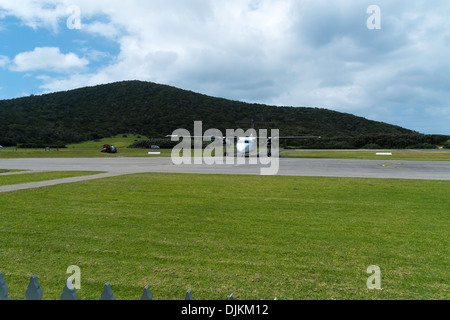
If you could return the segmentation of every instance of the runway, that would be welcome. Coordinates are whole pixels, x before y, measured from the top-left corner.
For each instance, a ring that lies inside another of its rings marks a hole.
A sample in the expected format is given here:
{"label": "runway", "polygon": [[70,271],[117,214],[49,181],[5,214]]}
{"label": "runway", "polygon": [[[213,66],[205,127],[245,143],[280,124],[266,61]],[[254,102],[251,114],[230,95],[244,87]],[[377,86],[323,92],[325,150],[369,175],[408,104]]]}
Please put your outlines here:
{"label": "runway", "polygon": [[[442,180],[450,180],[450,161],[402,161],[370,160],[340,159],[286,158],[280,158],[278,175],[295,176],[340,177],[368,178],[401,179]],[[212,165],[202,164],[180,165],[174,165],[170,158],[127,158],[101,158],[39,159],[0,159],[0,168],[17,169],[36,171],[104,171],[116,175],[149,172],[178,173],[219,174],[244,174],[257,175],[261,174],[261,168],[269,166],[260,164],[252,165],[248,164]]]}

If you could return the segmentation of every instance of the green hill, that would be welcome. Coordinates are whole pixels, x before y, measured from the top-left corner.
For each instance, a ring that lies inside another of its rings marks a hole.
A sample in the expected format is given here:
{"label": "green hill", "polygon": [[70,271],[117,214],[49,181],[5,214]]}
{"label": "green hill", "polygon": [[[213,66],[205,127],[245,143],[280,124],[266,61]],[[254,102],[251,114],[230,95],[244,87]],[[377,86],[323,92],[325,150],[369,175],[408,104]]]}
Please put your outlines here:
{"label": "green hill", "polygon": [[[363,139],[360,144],[377,143],[372,137],[394,137],[407,136],[424,137],[408,129],[384,123],[369,120],[349,114],[324,109],[299,107],[280,107],[257,104],[252,104],[212,97],[164,85],[138,81],[125,81],[109,84],[82,88],[69,91],[0,101],[0,145],[9,146],[25,143],[46,144],[69,144],[100,139],[126,133],[152,137],[163,137],[181,127],[193,131],[194,120],[202,120],[204,129],[216,128],[225,133],[225,129],[249,128],[251,119],[255,119],[255,128],[280,129],[280,135],[323,135],[322,145],[341,143],[342,147],[347,144],[354,145],[357,139]],[[422,140],[417,143],[428,143]]]}

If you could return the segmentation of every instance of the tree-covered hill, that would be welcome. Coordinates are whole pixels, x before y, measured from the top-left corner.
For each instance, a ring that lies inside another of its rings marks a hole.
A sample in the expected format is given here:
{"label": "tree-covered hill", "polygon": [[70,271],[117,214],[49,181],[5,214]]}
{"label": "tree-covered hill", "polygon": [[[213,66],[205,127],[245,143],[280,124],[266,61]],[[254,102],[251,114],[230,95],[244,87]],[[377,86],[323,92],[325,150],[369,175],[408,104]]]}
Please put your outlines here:
{"label": "tree-covered hill", "polygon": [[[280,135],[319,135],[330,141],[353,141],[357,138],[380,136],[419,136],[415,132],[396,126],[369,120],[352,115],[324,109],[297,107],[280,107],[256,104],[251,104],[212,97],[164,85],[138,81],[125,81],[109,84],[82,88],[69,91],[0,101],[0,145],[9,146],[24,143],[53,144],[65,144],[108,137],[123,133],[139,134],[151,137],[163,137],[179,128],[184,128],[193,132],[194,121],[203,121],[203,129],[216,128],[225,133],[226,129],[249,128],[251,119],[255,119],[255,128],[280,129]],[[372,142],[365,139],[364,143]]]}

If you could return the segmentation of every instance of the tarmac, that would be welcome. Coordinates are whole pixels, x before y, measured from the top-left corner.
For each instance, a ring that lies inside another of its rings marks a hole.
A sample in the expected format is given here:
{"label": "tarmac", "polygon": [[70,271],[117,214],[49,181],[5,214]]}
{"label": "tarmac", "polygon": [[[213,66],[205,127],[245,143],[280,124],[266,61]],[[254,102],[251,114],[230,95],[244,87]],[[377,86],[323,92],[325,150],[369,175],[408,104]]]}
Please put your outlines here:
{"label": "tarmac", "polygon": [[[100,171],[105,173],[93,175],[0,187],[0,192],[7,192],[48,186],[60,184],[77,182],[129,174],[153,172],[168,173],[223,174],[260,175],[261,169],[269,167],[260,163],[260,159],[257,160],[258,164],[249,164],[246,158],[247,164],[237,164],[237,160],[232,164],[193,164],[173,165],[171,158],[149,157],[139,158],[100,158],[12,159],[0,159],[0,168],[23,170],[30,170],[23,173],[54,171]],[[402,161],[339,159],[298,158],[279,158],[278,176],[338,177],[394,179],[436,180],[450,180],[450,161]],[[10,173],[14,174],[24,174],[22,173]]]}

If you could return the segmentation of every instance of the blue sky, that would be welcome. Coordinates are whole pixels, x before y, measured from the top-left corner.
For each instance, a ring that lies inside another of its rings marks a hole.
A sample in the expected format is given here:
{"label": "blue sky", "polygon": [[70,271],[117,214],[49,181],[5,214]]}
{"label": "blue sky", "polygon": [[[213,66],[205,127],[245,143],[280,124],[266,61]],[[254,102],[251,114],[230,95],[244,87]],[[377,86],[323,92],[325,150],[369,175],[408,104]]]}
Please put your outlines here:
{"label": "blue sky", "polygon": [[[95,0],[0,0],[0,100],[36,94],[47,93],[124,80],[142,80],[171,85],[205,94],[237,100],[275,105],[320,107],[345,112],[431,134],[450,134],[450,21],[448,17],[450,2],[445,0],[424,1],[352,0],[236,0],[220,1],[198,0]],[[366,9],[375,4],[380,10],[379,16]],[[379,29],[368,29],[367,21],[379,23]]]}

